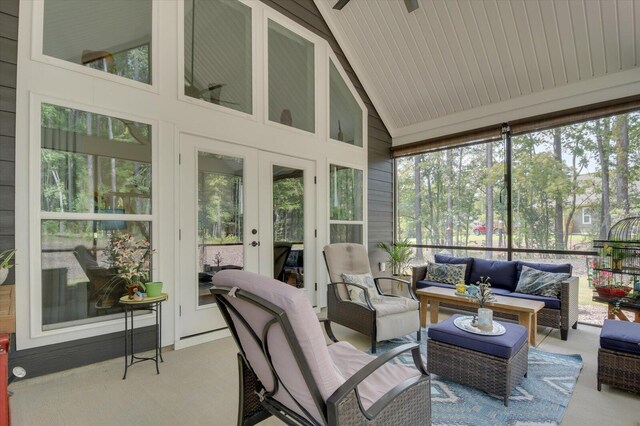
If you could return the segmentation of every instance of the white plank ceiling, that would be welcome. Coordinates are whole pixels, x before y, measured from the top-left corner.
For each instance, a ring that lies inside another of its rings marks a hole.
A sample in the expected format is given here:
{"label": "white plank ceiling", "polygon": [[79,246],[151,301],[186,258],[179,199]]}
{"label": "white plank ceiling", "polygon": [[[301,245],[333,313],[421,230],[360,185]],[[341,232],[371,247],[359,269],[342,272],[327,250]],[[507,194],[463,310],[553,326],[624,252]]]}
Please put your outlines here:
{"label": "white plank ceiling", "polygon": [[[548,112],[543,106],[530,110],[531,105],[554,101],[548,108],[559,110],[587,100],[599,101],[609,97],[620,97],[640,93],[640,0],[420,0],[417,11],[407,13],[403,0],[352,0],[340,11],[331,9],[336,0],[314,0],[336,37],[394,138],[394,145],[515,119],[520,115]],[[587,99],[579,96],[598,89],[600,93]],[[608,90],[623,85],[626,89]]]}

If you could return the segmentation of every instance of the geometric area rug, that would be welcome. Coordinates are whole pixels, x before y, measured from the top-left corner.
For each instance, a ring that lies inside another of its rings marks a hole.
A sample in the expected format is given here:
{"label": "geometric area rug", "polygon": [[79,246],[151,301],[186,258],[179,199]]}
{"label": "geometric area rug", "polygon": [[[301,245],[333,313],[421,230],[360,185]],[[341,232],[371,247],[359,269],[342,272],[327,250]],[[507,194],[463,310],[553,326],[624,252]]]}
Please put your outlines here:
{"label": "geometric area rug", "polygon": [[[583,365],[581,356],[557,354],[530,348],[528,358],[528,376],[522,380],[509,397],[509,407],[505,407],[501,397],[493,396],[481,391],[432,375],[431,380],[432,422],[433,426],[494,426],[498,425],[521,426],[551,426],[559,425],[572,394]],[[378,354],[383,353],[397,346],[408,343],[416,343],[415,334],[379,343]],[[414,365],[409,351],[396,359],[402,363]],[[424,329],[420,346],[426,366],[426,334]]]}

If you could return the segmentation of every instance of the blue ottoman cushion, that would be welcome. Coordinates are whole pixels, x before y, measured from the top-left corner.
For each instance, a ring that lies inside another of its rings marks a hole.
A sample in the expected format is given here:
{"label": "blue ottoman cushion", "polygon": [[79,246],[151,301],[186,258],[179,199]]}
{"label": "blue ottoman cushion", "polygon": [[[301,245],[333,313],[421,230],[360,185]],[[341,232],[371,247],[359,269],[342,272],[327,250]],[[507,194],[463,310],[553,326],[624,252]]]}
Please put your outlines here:
{"label": "blue ottoman cushion", "polygon": [[516,277],[517,273],[517,262],[511,261],[503,261],[479,259],[474,259],[473,266],[470,278],[470,283],[473,284],[477,283],[482,277],[489,277],[492,288],[500,288],[507,289],[512,291],[515,290],[517,283]]}
{"label": "blue ottoman cushion", "polygon": [[506,329],[506,333],[500,336],[487,336],[475,334],[457,328],[454,324],[454,319],[464,315],[456,314],[444,321],[428,328],[428,337],[437,341],[502,358],[509,359],[517,353],[527,341],[528,336],[526,328],[520,325],[506,322],[500,322]]}
{"label": "blue ottoman cushion", "polygon": [[616,320],[605,320],[600,335],[600,346],[605,349],[636,354],[640,354],[640,323],[636,323]]}

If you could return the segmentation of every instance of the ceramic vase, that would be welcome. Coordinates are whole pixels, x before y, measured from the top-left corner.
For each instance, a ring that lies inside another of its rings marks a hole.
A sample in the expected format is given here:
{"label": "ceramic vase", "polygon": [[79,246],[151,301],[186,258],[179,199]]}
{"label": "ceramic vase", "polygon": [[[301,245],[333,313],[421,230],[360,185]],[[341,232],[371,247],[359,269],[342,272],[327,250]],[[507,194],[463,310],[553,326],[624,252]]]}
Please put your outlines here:
{"label": "ceramic vase", "polygon": [[478,308],[478,329],[489,331],[493,329],[493,310],[486,308]]}

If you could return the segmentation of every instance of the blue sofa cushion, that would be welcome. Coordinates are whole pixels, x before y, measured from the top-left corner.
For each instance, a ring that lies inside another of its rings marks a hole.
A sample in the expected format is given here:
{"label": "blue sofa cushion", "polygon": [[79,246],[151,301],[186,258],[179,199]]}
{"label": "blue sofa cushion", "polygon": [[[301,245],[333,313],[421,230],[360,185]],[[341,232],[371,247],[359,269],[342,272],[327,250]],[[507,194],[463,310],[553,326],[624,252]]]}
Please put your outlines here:
{"label": "blue sofa cushion", "polygon": [[428,332],[428,337],[434,340],[494,356],[502,358],[509,359],[518,352],[522,346],[526,343],[528,337],[526,328],[520,325],[506,322],[500,322],[506,329],[506,333],[500,336],[487,336],[475,334],[459,329],[454,325],[454,319],[462,315],[456,314],[441,323],[429,327]]}
{"label": "blue sofa cushion", "polygon": [[470,284],[469,278],[470,280],[471,271],[474,259],[470,257],[460,258],[456,257],[437,254],[433,256],[436,263],[445,264],[466,264],[467,266],[465,274],[465,284]]}
{"label": "blue sofa cushion", "polygon": [[434,282],[426,280],[421,280],[416,283],[416,287],[419,289],[429,287],[437,287],[454,289],[455,287],[454,285],[438,282]]}
{"label": "blue sofa cushion", "polygon": [[572,265],[567,263],[568,264],[556,264],[536,263],[517,261],[517,277],[516,282],[519,281],[520,275],[522,271],[522,267],[525,266],[542,271],[556,273],[568,273],[571,277],[572,271]]}
{"label": "blue sofa cushion", "polygon": [[605,320],[600,335],[600,345],[602,348],[635,354],[640,354],[640,323],[636,323],[616,320]]}
{"label": "blue sofa cushion", "polygon": [[493,288],[500,288],[514,291],[517,283],[516,277],[517,271],[517,262],[513,261],[502,261],[478,259],[476,258],[473,262],[472,272],[470,278],[470,283],[474,284],[479,281],[481,277],[489,277],[491,286]]}
{"label": "blue sofa cushion", "polygon": [[530,300],[541,301],[545,303],[545,308],[556,309],[560,309],[561,305],[560,299],[553,297],[549,297],[529,294],[513,292],[508,294],[511,297]]}

